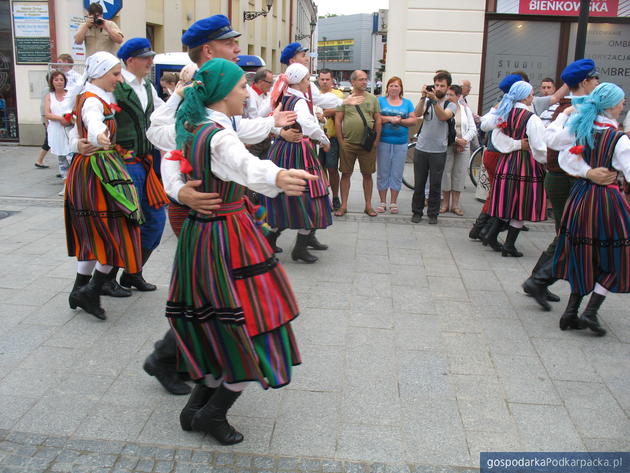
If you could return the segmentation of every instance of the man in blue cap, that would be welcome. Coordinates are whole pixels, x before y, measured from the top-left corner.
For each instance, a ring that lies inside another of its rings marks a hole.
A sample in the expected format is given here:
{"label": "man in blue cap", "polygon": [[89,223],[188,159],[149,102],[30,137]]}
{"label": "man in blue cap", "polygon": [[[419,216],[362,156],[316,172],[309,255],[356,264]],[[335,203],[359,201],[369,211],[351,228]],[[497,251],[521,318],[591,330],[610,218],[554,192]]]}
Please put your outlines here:
{"label": "man in blue cap", "polygon": [[[199,66],[214,58],[221,58],[237,62],[240,51],[237,39],[241,34],[232,29],[228,18],[223,15],[215,15],[195,22],[182,37],[182,41],[189,49],[189,57]],[[177,209],[186,213],[191,209],[207,216],[219,207],[220,200],[217,193],[199,192],[196,188],[200,181],[186,181],[180,171],[179,162],[163,159],[161,165],[162,182],[169,197],[176,203],[169,206],[169,214]],[[166,390],[173,394],[188,394],[191,388],[179,378],[177,370],[178,349],[172,333],[170,329],[162,339],[155,343],[155,350],[146,359],[144,365],[145,371],[156,378]],[[244,144],[256,144],[265,140],[270,133],[281,134],[284,139],[290,141],[300,141],[302,136],[294,130],[284,130],[283,127],[294,123],[297,116],[295,112],[281,112],[277,109],[272,115],[253,119],[234,118],[233,125]],[[166,152],[176,149],[175,114],[183,98],[183,90],[184,86],[180,84],[163,107],[157,109],[152,115],[147,137],[156,147]]]}
{"label": "man in blue cap", "polygon": [[[561,169],[558,163],[558,151],[557,138],[569,116],[563,112],[571,106],[571,97],[587,95],[591,93],[599,83],[595,62],[591,59],[580,59],[570,64],[562,71],[561,78],[570,91],[569,97],[563,97],[551,118],[554,125],[547,128],[545,134],[548,149],[547,156],[547,171],[544,184],[547,195],[551,202],[555,223],[556,232],[558,232],[564,208],[572,186],[577,179]],[[557,241],[557,236],[544,252],[540,256],[530,276],[523,284],[524,291],[533,296],[542,308],[547,311],[552,308],[547,301],[560,301],[558,297],[548,291],[548,287],[557,280],[552,276],[553,258]],[[603,168],[595,168],[587,171],[587,178],[599,185],[607,185],[613,183],[616,177],[616,172]],[[562,329],[571,328],[580,328],[577,323],[572,320],[578,317],[565,312],[560,324]]]}
{"label": "man in blue cap", "polygon": [[[117,124],[116,145],[120,147],[126,167],[136,186],[145,220],[141,227],[142,264],[143,268],[154,250],[160,242],[165,223],[165,206],[169,201],[153,168],[153,147],[145,135],[150,123],[150,117],[155,108],[164,104],[151,83],[146,77],[150,72],[155,54],[147,38],[133,38],[126,41],[118,51],[117,55],[124,62],[125,66],[122,71],[124,82],[118,84],[114,92],[115,100],[120,110],[115,114]],[[126,297],[131,295],[130,287],[134,287],[140,291],[155,291],[158,287],[144,280],[142,272],[131,274],[124,271],[120,279],[120,285],[116,283],[117,268],[114,268],[108,281],[103,285],[102,294],[117,297]]]}
{"label": "man in blue cap", "polygon": [[[330,92],[322,94],[316,86],[311,81],[308,97],[313,104],[325,110],[335,109],[341,105],[359,105],[364,101],[364,96],[349,96],[344,100],[338,97],[334,94]],[[303,47],[299,42],[293,42],[286,46],[281,53],[280,62],[288,66],[294,63],[299,63],[310,69],[310,59],[308,55],[308,49]]]}

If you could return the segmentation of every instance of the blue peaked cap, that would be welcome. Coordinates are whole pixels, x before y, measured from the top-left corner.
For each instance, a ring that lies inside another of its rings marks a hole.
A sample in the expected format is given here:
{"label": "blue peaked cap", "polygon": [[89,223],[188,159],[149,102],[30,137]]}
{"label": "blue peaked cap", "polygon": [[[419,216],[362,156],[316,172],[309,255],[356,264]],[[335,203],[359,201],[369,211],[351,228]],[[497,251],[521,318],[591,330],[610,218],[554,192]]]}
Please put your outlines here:
{"label": "blue peaked cap", "polygon": [[192,24],[182,37],[182,43],[190,48],[193,48],[214,40],[219,40],[233,38],[241,36],[241,33],[233,30],[228,19],[225,15],[213,15],[213,16],[199,20]]}

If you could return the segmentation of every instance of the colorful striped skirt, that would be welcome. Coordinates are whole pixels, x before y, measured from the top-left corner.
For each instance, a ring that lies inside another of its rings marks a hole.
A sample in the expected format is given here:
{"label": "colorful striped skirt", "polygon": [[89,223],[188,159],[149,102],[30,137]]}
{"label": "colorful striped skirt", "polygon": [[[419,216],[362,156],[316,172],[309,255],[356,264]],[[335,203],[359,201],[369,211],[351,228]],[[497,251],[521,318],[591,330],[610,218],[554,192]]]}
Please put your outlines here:
{"label": "colorful striped skirt", "polygon": [[287,196],[284,192],[273,198],[264,196],[261,203],[266,207],[268,214],[267,221],[272,228],[287,229],[322,229],[332,225],[332,213],[326,177],[309,139],[305,139],[298,143],[292,143],[279,139],[274,142],[269,151],[269,158],[278,166],[285,169],[302,169],[321,177],[315,181],[309,181],[306,192],[298,197]]}
{"label": "colorful striped skirt", "polygon": [[545,169],[543,165],[535,161],[528,150],[519,150],[506,155],[502,154],[498,162],[490,196],[490,205],[488,213],[494,217],[505,219],[525,220],[534,222],[546,220],[546,197],[544,186]]}
{"label": "colorful striped skirt", "polygon": [[624,293],[630,292],[630,207],[617,186],[598,186],[580,178],[573,186],[566,204],[558,237],[558,242],[554,258],[554,270],[557,278],[566,280],[571,284],[572,292],[584,295],[591,293],[597,282],[611,292]]}
{"label": "colorful striped skirt", "polygon": [[198,380],[207,375],[218,377],[223,376],[227,382],[258,381],[264,388],[284,386],[291,381],[291,367],[302,361],[289,323],[298,315],[298,306],[284,270],[279,264],[269,244],[248,210],[244,200],[225,204],[210,217],[192,214],[186,219],[180,233],[167,305],[166,314],[175,332],[180,352],[192,378]]}
{"label": "colorful striped skirt", "polygon": [[142,269],[140,224],[143,220],[135,187],[118,154],[114,151],[97,153],[91,156],[78,155],[72,160],[66,181],[65,204],[65,217],[67,248],[69,256],[76,256],[79,261],[97,261],[103,264],[123,268],[130,273],[136,273]]}

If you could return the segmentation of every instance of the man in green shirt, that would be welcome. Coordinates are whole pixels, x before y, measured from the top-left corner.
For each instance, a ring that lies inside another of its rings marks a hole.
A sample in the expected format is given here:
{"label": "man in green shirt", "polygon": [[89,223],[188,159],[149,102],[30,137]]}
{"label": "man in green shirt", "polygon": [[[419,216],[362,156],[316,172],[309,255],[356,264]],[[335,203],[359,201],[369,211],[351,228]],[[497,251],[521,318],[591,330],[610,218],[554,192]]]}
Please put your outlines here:
{"label": "man in green shirt", "polygon": [[[364,213],[372,217],[377,215],[371,203],[373,184],[372,174],[376,171],[376,150],[381,134],[380,108],[376,97],[367,92],[368,79],[366,73],[361,70],[355,70],[350,77],[353,88],[352,96],[364,96],[364,102],[357,106],[351,105],[342,105],[337,107],[335,117],[336,135],[339,143],[340,155],[340,164],[339,169],[342,174],[340,185],[341,207],[335,211],[335,216],[343,216],[347,211],[347,206],[350,187],[350,181],[357,158],[363,178],[363,186],[365,202]],[[376,138],[370,150],[366,150],[361,144],[365,133],[366,125],[376,131]],[[360,108],[363,118],[359,112]]]}

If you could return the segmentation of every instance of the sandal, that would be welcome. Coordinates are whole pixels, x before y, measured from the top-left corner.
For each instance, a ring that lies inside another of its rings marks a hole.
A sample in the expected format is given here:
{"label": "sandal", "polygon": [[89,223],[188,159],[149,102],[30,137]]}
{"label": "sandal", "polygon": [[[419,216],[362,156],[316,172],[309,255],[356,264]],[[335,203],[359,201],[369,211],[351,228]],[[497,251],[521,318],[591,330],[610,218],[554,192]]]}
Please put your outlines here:
{"label": "sandal", "polygon": [[37,163],[37,162],[34,163],[35,167],[36,167],[40,169],[48,169],[50,166]]}
{"label": "sandal", "polygon": [[448,210],[449,210],[447,206],[441,206],[439,210],[439,213],[442,214],[448,212]]}
{"label": "sandal", "polygon": [[378,207],[374,210],[378,213],[382,213],[386,212],[387,208],[387,206],[386,202],[381,202]]}
{"label": "sandal", "polygon": [[367,209],[367,207],[364,211],[365,214],[371,217],[375,217],[378,215],[376,211],[372,208]]}
{"label": "sandal", "polygon": [[462,209],[458,207],[455,207],[451,209],[451,212],[459,216],[463,216],[464,214],[463,210]]}
{"label": "sandal", "polygon": [[397,203],[391,203],[390,206],[390,213],[393,214],[398,214],[399,211]]}
{"label": "sandal", "polygon": [[340,207],[340,208],[334,211],[334,215],[338,217],[344,216],[347,212],[347,209],[342,207]]}

